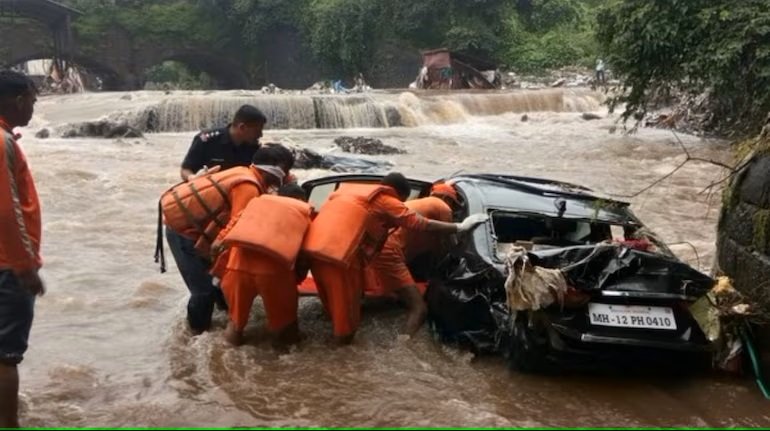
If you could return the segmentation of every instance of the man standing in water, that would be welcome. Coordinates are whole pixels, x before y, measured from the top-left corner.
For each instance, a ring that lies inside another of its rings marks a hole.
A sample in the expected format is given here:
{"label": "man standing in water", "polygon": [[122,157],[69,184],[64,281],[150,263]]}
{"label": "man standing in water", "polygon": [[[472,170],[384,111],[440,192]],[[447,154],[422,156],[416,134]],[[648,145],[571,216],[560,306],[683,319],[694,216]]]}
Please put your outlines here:
{"label": "man standing in water", "polygon": [[37,91],[31,80],[20,73],[9,71],[0,71],[0,428],[18,427],[18,399],[19,379],[17,366],[22,360],[26,349],[33,318],[35,296],[43,294],[45,290],[38,273],[42,263],[40,255],[41,225],[41,213],[37,192],[23,152],[16,142],[18,138],[12,131],[15,127],[26,126],[32,117]]}
{"label": "man standing in water", "polygon": [[599,58],[597,62],[595,70],[595,76],[597,85],[605,85],[606,83],[605,65],[603,59]]}

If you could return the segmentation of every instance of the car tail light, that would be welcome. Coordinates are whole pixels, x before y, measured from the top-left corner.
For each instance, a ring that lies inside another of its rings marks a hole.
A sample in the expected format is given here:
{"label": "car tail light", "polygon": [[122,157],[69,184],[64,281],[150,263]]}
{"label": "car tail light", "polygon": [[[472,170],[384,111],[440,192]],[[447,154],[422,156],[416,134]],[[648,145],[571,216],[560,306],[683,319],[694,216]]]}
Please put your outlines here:
{"label": "car tail light", "polygon": [[591,295],[587,293],[577,289],[569,285],[565,294],[563,302],[564,308],[579,308],[584,306],[590,301]]}

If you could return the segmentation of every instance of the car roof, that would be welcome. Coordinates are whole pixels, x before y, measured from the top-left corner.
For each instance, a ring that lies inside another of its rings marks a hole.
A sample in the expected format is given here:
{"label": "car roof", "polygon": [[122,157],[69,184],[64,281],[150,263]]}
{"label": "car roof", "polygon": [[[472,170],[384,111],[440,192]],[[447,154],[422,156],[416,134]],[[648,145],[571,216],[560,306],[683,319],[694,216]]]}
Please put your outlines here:
{"label": "car roof", "polygon": [[[543,215],[544,216],[583,219],[623,225],[642,225],[629,208],[629,203],[606,197],[586,187],[561,181],[531,177],[484,173],[478,174],[455,174],[437,181],[452,181],[468,201],[468,209],[472,211],[483,211],[496,210]],[[341,181],[354,181],[369,182],[378,181],[385,175],[377,174],[338,174],[306,181],[302,186],[306,188],[322,182]],[[410,177],[409,181],[413,188],[422,188],[424,193],[428,192],[431,181]],[[558,200],[564,200],[566,207],[564,213],[560,215],[556,205]]]}
{"label": "car roof", "polygon": [[[629,208],[629,203],[609,198],[582,186],[554,180],[519,176],[492,174],[463,174],[453,176],[449,179],[463,192],[470,205],[474,201],[486,210],[496,210],[536,214],[547,216],[594,220],[614,224],[641,225]],[[558,211],[562,201],[564,206],[564,213]]]}

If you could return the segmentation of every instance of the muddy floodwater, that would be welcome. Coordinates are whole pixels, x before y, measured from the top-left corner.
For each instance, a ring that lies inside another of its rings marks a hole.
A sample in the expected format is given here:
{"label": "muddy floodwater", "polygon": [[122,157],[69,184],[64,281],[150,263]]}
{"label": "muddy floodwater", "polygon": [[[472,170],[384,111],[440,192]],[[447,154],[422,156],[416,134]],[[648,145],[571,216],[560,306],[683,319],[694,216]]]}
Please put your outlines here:
{"label": "muddy floodwater", "polygon": [[[299,320],[308,339],[289,353],[276,353],[262,338],[264,314],[257,304],[249,331],[256,344],[234,349],[226,346],[221,337],[226,317],[216,313],[213,332],[192,338],[184,321],[187,292],[172,261],[168,273],[161,275],[153,259],[158,195],[178,179],[178,167],[197,128],[224,122],[242,102],[256,103],[272,120],[263,140],[304,146],[328,152],[339,135],[374,137],[407,151],[407,155],[378,156],[409,176],[430,180],[459,171],[511,173],[552,178],[582,184],[607,194],[630,195],[672,170],[684,157],[672,133],[648,128],[629,136],[615,130],[617,117],[601,106],[601,95],[577,89],[482,93],[432,95],[392,92],[349,97],[267,96],[243,92],[111,93],[42,97],[21,141],[37,182],[44,210],[44,276],[49,292],[38,301],[28,354],[21,367],[22,421],[27,426],[722,426],[770,426],[770,406],[750,381],[717,376],[652,377],[571,375],[537,376],[512,373],[499,358],[483,358],[436,343],[426,327],[411,341],[398,335],[402,312],[377,305],[365,308],[362,328],[352,347],[330,348],[331,328],[317,299],[301,299]],[[707,272],[713,258],[719,199],[701,191],[722,174],[716,166],[692,162],[654,189],[631,200],[636,214],[665,240],[681,258]],[[63,125],[114,115],[129,116],[151,107],[154,132],[141,139],[59,138]],[[728,161],[730,156],[724,144],[681,135],[682,141],[699,157]],[[327,175],[327,170],[296,171],[300,181]],[[580,117],[583,112],[596,112],[602,119],[587,122]],[[49,139],[34,138],[40,128],[51,128]]]}

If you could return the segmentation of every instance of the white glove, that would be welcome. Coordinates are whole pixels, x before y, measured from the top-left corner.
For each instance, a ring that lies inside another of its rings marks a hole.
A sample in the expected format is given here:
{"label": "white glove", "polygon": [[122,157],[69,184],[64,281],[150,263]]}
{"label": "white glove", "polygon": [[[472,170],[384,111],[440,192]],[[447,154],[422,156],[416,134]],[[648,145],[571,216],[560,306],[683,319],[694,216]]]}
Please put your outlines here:
{"label": "white glove", "polygon": [[217,172],[221,170],[221,165],[216,165],[210,168],[209,167],[204,165],[200,170],[193,175],[188,178],[188,180],[190,180],[201,177],[208,174],[212,174]]}
{"label": "white glove", "polygon": [[461,223],[457,224],[458,229],[458,233],[464,233],[469,232],[481,225],[485,223],[489,220],[489,216],[487,214],[479,213],[471,215],[464,219]]}

